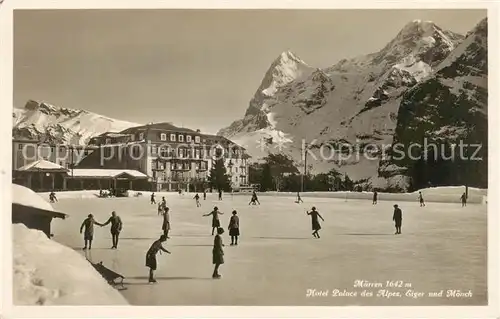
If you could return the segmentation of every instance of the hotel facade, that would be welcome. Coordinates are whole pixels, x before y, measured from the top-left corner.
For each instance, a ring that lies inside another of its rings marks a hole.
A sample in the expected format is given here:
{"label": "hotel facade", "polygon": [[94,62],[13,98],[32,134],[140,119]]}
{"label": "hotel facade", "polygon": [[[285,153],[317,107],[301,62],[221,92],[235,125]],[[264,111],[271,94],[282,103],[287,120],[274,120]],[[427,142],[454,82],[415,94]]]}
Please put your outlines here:
{"label": "hotel facade", "polygon": [[147,175],[152,186],[152,190],[161,191],[172,191],[181,190],[199,191],[209,187],[208,180],[209,173],[212,166],[218,158],[223,158],[227,172],[231,179],[231,186],[233,190],[237,190],[241,187],[248,186],[248,156],[243,148],[222,137],[203,134],[198,130],[177,127],[169,123],[155,123],[127,129],[118,133],[107,132],[89,140],[89,146],[96,149],[78,164],[78,168],[93,168],[126,169],[136,170]]}

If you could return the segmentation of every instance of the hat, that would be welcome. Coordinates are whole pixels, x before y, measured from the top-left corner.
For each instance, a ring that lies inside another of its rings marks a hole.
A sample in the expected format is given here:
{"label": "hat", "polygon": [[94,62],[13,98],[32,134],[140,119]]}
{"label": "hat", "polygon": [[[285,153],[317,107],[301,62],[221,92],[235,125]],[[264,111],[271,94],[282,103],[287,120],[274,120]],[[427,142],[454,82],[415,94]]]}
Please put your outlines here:
{"label": "hat", "polygon": [[236,209],[235,211],[234,209],[232,212],[233,215],[236,215],[237,213]]}
{"label": "hat", "polygon": [[397,208],[399,206],[396,204],[394,204],[394,207]]}
{"label": "hat", "polygon": [[220,226],[217,230],[217,232],[219,235],[224,233],[224,229],[221,227]]}
{"label": "hat", "polygon": [[218,207],[216,206],[215,205],[214,210],[218,210]]}
{"label": "hat", "polygon": [[88,217],[91,218],[93,217],[93,214],[89,214]]}
{"label": "hat", "polygon": [[313,206],[311,209],[314,210],[316,210],[316,207]]}

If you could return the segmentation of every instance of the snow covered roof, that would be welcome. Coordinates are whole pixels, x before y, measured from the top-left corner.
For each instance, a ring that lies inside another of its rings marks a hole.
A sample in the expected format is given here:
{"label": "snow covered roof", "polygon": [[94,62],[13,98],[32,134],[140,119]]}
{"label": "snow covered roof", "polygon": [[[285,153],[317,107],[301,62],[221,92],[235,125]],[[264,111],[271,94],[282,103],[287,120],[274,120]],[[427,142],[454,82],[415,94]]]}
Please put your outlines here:
{"label": "snow covered roof", "polygon": [[45,200],[39,195],[30,189],[26,187],[16,184],[12,184],[12,204],[35,208],[35,209],[46,212],[52,212],[55,217],[65,218],[66,216],[65,214],[57,212],[53,209],[52,205]]}
{"label": "snow covered roof", "polygon": [[74,169],[71,175],[74,177],[79,177],[83,178],[88,177],[96,177],[115,178],[123,174],[126,174],[136,178],[147,178],[148,176],[136,170],[120,169]]}
{"label": "snow covered roof", "polygon": [[42,159],[23,166],[18,169],[20,171],[67,171],[67,169],[62,166],[52,162],[45,160]]}

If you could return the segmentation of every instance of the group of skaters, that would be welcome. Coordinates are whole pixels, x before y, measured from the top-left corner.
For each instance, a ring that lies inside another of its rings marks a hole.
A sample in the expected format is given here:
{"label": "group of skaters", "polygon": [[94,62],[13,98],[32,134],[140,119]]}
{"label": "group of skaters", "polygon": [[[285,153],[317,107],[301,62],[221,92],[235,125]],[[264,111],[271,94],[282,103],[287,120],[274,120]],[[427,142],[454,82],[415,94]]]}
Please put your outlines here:
{"label": "group of skaters", "polygon": [[[158,215],[162,215],[163,220],[162,225],[163,234],[151,245],[146,254],[146,265],[149,269],[149,283],[155,283],[154,272],[157,267],[156,255],[162,252],[171,253],[161,245],[169,238],[169,232],[171,228],[169,210],[165,197],[164,196],[158,204]],[[84,239],[85,243],[84,250],[91,249],[94,230],[94,224],[103,227],[111,224],[112,245],[111,249],[117,249],[119,236],[123,226],[121,219],[113,210],[110,218],[104,223],[100,223],[95,220],[93,215],[89,214],[80,227],[80,234],[84,229]],[[212,261],[214,268],[212,278],[217,279],[222,277],[219,273],[219,268],[224,262],[224,245],[222,237],[224,230],[221,226],[219,216],[224,214],[215,206],[211,212],[201,216],[205,217],[212,216],[211,225],[212,228],[211,235],[215,234],[212,251]],[[233,210],[228,227],[232,247],[238,245],[238,238],[240,235],[240,222],[236,210]],[[313,206],[310,211],[306,211],[306,214],[311,217],[313,237],[319,239],[321,227],[319,220],[325,221],[317,209]],[[395,235],[401,234],[402,220],[402,210],[395,203],[392,221],[394,221],[396,230]],[[255,190],[248,205],[252,205],[260,204]],[[425,207],[425,203],[422,193],[419,192],[418,199],[421,207]],[[466,206],[467,201],[467,197],[464,192],[461,197],[462,206]],[[372,204],[377,204],[378,200],[378,194],[376,190],[373,194],[373,199]],[[201,207],[200,197],[197,193],[194,198],[196,202],[197,207]],[[155,194],[151,193],[151,204],[156,204]],[[303,202],[298,191],[296,203]],[[206,200],[206,190],[203,193],[203,199]],[[222,191],[219,191],[219,201],[222,197]],[[55,195],[50,194],[51,200]]]}

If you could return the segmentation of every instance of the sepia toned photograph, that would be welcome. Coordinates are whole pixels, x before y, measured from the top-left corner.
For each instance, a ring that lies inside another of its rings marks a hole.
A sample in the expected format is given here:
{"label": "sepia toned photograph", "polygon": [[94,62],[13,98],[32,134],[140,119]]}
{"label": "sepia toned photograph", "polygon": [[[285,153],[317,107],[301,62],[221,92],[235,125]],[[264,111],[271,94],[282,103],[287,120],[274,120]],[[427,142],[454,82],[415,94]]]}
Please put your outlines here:
{"label": "sepia toned photograph", "polygon": [[16,9],[13,13],[13,87],[11,181],[12,203],[12,303],[17,306],[409,306],[490,306],[488,278],[488,151],[488,9],[152,9]]}

